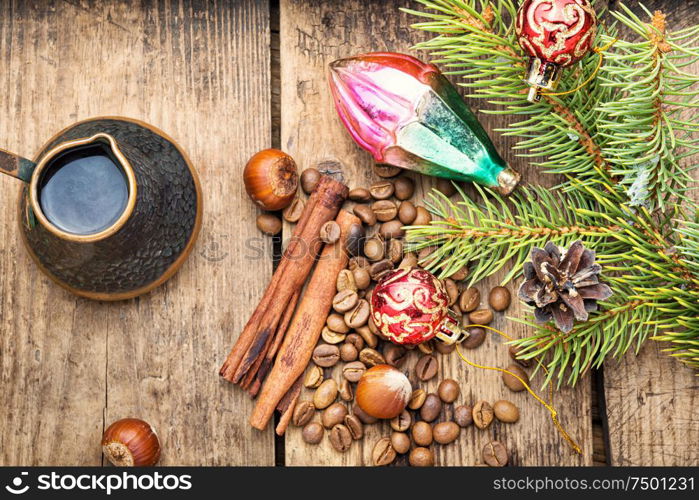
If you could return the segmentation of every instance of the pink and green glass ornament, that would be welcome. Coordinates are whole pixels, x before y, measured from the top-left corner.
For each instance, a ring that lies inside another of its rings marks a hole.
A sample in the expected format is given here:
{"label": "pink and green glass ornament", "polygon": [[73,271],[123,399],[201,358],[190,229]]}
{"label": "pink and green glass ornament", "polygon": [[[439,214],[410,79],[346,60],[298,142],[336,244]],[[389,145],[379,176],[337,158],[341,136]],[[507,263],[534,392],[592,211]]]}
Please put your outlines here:
{"label": "pink and green glass ornament", "polygon": [[424,63],[409,55],[376,52],[338,60],[330,64],[329,81],[336,108],[343,123],[357,144],[372,154],[377,162],[417,171],[424,174],[460,181],[469,181],[497,189],[504,194],[510,193],[519,181],[520,175],[509,167],[497,152],[486,132],[456,90],[434,65]]}

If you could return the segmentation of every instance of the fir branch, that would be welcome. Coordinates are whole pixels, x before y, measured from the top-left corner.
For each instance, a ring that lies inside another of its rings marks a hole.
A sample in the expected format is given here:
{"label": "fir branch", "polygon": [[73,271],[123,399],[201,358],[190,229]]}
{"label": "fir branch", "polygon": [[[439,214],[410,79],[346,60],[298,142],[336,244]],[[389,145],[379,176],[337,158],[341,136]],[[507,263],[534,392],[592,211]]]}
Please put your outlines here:
{"label": "fir branch", "polygon": [[459,192],[460,202],[454,202],[435,189],[429,193],[425,205],[436,218],[429,225],[408,227],[406,234],[407,251],[418,251],[424,248],[434,248],[433,252],[423,258],[421,262],[427,269],[438,273],[440,277],[448,277],[467,264],[470,270],[470,282],[474,283],[497,272],[507,264],[512,264],[512,269],[503,279],[503,285],[520,274],[522,264],[526,261],[533,246],[544,246],[547,241],[553,241],[563,247],[579,238],[602,254],[608,253],[612,255],[622,249],[615,242],[614,234],[619,230],[619,226],[595,216],[594,205],[590,200],[576,193],[558,195],[545,188],[534,186],[520,188],[506,200],[501,195],[477,186],[483,202],[477,203],[455,185]]}
{"label": "fir branch", "polygon": [[692,105],[699,93],[699,77],[678,70],[674,61],[690,56],[689,63],[698,59],[691,55],[695,49],[679,43],[681,38],[667,30],[665,15],[660,12],[647,13],[651,22],[643,22],[624,5],[619,5],[620,11],[612,12],[613,16],[644,39],[629,41],[619,40],[609,55],[599,77],[605,87],[612,88],[619,98],[599,104],[599,128],[606,139],[602,154],[614,162],[613,174],[623,179],[622,183],[633,205],[647,205],[664,209],[671,200],[682,198],[693,181],[688,168],[683,168],[680,161],[683,148],[690,148],[687,160],[691,161],[696,144],[697,124],[682,118],[683,111]]}
{"label": "fir branch", "polygon": [[540,325],[530,320],[510,319],[530,326],[535,329],[535,333],[525,338],[512,341],[518,348],[521,358],[528,359],[539,357],[547,368],[543,383],[544,387],[553,381],[559,388],[564,382],[573,385],[591,368],[600,368],[608,356],[620,357],[631,348],[639,349],[642,344],[657,329],[651,325],[656,311],[648,304],[637,298],[628,298],[617,302],[601,303],[605,310],[594,316],[587,322],[576,325],[572,331],[566,334],[549,325]]}

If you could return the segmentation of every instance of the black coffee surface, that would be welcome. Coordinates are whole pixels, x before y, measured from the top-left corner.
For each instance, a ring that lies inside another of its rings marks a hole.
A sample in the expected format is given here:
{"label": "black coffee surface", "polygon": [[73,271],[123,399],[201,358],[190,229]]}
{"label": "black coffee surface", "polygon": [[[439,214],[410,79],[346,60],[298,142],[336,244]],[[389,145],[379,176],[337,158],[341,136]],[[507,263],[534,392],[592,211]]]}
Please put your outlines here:
{"label": "black coffee surface", "polygon": [[125,210],[128,199],[128,186],[126,177],[118,161],[113,156],[108,146],[97,143],[65,151],[48,164],[39,186],[39,201],[43,212],[49,221],[63,231],[79,235],[95,234],[112,226]]}

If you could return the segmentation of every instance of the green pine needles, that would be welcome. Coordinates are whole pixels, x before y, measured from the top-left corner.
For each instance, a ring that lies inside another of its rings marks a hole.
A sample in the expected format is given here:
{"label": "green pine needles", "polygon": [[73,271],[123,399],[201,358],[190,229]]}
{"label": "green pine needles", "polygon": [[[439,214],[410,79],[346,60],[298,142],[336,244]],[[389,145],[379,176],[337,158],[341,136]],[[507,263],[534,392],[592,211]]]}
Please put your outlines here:
{"label": "green pine needles", "polygon": [[[615,292],[587,322],[579,323],[566,335],[550,324],[542,325],[526,320],[536,329],[532,336],[515,341],[525,359],[539,356],[547,368],[545,383],[575,383],[589,368],[600,367],[608,356],[621,356],[630,349],[637,351],[649,337],[664,342],[668,353],[699,370],[699,206],[691,173],[696,166],[699,147],[699,76],[689,73],[688,67],[699,60],[699,25],[679,31],[669,30],[663,13],[652,13],[642,6],[644,20],[622,5],[615,12],[597,14],[613,22],[599,26],[596,47],[608,46],[599,72],[595,74],[599,55],[590,55],[566,71],[558,91],[573,89],[593,77],[583,89],[563,96],[544,95],[538,105],[526,101],[527,88],[522,79],[527,62],[516,40],[513,21],[518,5],[514,0],[419,0],[425,11],[405,10],[426,19],[413,27],[435,33],[436,37],[417,46],[430,54],[450,74],[459,75],[469,97],[483,99],[491,105],[482,112],[511,116],[511,124],[498,132],[518,138],[517,153],[563,181],[554,189],[521,186],[509,199],[477,186],[477,200],[460,190],[458,203],[432,191],[427,207],[437,218],[429,225],[408,228],[407,239],[410,250],[434,249],[421,263],[444,278],[468,264],[472,284],[503,269],[508,270],[503,282],[518,278],[533,246],[542,247],[550,240],[564,247],[578,239],[596,252],[605,280]],[[631,34],[629,40],[619,39],[620,32]]]}

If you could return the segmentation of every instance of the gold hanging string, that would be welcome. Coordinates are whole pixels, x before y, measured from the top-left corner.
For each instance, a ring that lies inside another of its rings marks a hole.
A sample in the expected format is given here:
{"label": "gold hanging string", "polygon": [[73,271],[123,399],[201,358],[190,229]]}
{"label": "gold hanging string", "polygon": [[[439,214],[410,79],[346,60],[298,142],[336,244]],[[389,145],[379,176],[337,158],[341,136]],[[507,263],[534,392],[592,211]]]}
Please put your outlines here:
{"label": "gold hanging string", "polygon": [[603,63],[604,57],[603,52],[607,50],[613,46],[618,40],[616,38],[606,45],[602,47],[597,47],[592,50],[600,56],[596,67],[595,69],[588,79],[587,79],[581,84],[574,89],[563,92],[540,92],[540,95],[557,96],[567,95],[576,92],[584,87],[590,83],[597,75]]}
{"label": "gold hanging string", "polygon": [[[511,375],[521,382],[528,392],[541,404],[550,412],[552,421],[560,433],[576,453],[582,455],[582,450],[578,444],[574,441],[561,425],[558,419],[558,412],[553,406],[553,388],[550,384],[549,403],[545,401],[533,391],[529,385],[519,376],[505,369],[481,365],[469,361],[462,353],[457,342],[456,347],[456,351],[460,358],[467,364],[476,368],[497,371]],[[514,340],[510,336],[496,329],[485,325],[471,324],[462,328],[466,329],[472,327],[480,327],[497,333],[508,340]],[[546,374],[548,371],[538,359],[536,361]]]}

